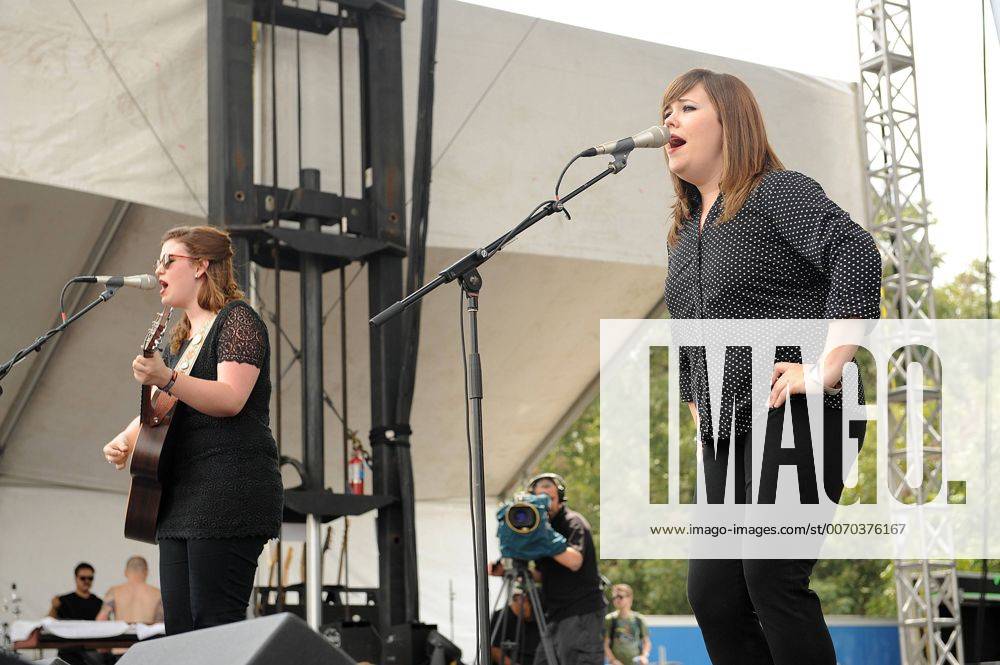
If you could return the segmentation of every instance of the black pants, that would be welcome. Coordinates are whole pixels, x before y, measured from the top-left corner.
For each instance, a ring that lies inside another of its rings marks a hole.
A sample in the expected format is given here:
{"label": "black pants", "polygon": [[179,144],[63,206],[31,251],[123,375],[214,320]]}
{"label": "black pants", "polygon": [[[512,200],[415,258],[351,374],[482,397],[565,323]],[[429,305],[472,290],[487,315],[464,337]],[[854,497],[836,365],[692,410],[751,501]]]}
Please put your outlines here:
{"label": "black pants", "polygon": [[[815,559],[756,560],[727,559],[723,560],[690,560],[688,572],[688,599],[693,609],[713,665],[836,665],[836,655],[818,596],[808,587]],[[824,409],[824,479],[819,479],[819,495],[824,495],[823,487],[840,486],[834,493],[839,498],[843,486],[839,460],[840,450],[829,443],[842,434],[841,411],[834,409]],[[746,502],[753,502],[751,482],[751,434],[735,437],[734,458],[743,461],[742,467]],[[793,427],[799,426],[807,415],[805,398],[793,397],[791,401]],[[785,406],[769,411],[768,419],[783,419]],[[706,473],[706,485],[720,480]],[[769,428],[769,434],[780,432]]]}
{"label": "black pants", "polygon": [[551,643],[558,663],[549,663],[543,644],[539,644],[535,653],[534,665],[603,665],[604,661],[603,635],[604,609],[594,612],[571,616],[554,621],[547,622],[547,638]]}
{"label": "black pants", "polygon": [[160,563],[160,579],[166,631],[168,635],[239,621],[245,618],[259,555],[267,539],[255,536],[244,538],[218,539],[163,539],[159,541]]}

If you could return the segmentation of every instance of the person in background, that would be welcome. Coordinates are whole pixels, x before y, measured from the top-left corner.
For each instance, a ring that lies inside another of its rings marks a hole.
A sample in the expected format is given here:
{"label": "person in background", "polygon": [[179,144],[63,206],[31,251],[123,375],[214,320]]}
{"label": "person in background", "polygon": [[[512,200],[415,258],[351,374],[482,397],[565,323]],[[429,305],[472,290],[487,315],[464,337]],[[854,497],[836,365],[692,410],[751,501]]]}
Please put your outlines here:
{"label": "person in background", "polygon": [[[530,599],[520,588],[514,588],[507,607],[493,613],[490,623],[490,635],[496,637],[491,639],[491,660],[494,665],[529,665],[534,662],[535,654],[540,642],[540,635]],[[503,641],[517,642],[515,646],[501,662],[502,646]],[[504,619],[506,613],[506,624],[504,632],[497,628]]]}
{"label": "person in background", "polygon": [[627,584],[620,583],[612,586],[612,601],[615,609],[605,617],[605,656],[610,665],[630,665],[637,663],[648,665],[651,646],[648,627],[644,617],[640,614],[632,611],[633,595],[632,588]]}
{"label": "person in background", "polygon": [[[551,641],[558,663],[548,663],[545,648],[537,649],[534,665],[603,665],[602,623],[606,607],[598,569],[596,551],[589,522],[580,514],[567,507],[566,482],[559,474],[543,473],[532,478],[528,483],[528,491],[536,495],[546,494],[550,497],[548,515],[552,528],[567,539],[567,548],[557,555],[535,560],[535,581],[541,581],[541,602],[547,622],[547,636]],[[491,567],[490,575],[504,575],[504,566],[498,562]]]}
{"label": "person in background", "polygon": [[95,574],[93,566],[88,563],[80,562],[74,570],[76,589],[72,592],[53,598],[49,614],[52,618],[72,620],[94,620],[101,609],[102,603],[101,598],[91,593]]}
{"label": "person in background", "polygon": [[[142,556],[133,556],[128,559],[125,568],[126,583],[113,586],[106,593],[102,607],[96,619],[101,622],[111,620],[148,624],[160,623],[164,621],[163,609],[160,591],[155,587],[146,583],[148,575],[148,563]],[[116,648],[111,650],[106,662],[114,663],[128,650],[124,648]]]}
{"label": "person in background", "polygon": [[111,587],[106,594],[101,609],[96,618],[100,621],[114,620],[134,623],[153,624],[163,622],[163,607],[159,589],[146,583],[148,575],[148,564],[142,556],[134,556],[128,559],[125,569],[126,582]]}
{"label": "person in background", "polygon": [[[76,589],[69,593],[53,598],[49,614],[53,618],[67,620],[95,620],[102,606],[102,599],[90,592],[95,576],[95,569],[90,563],[80,562],[74,570]],[[96,651],[80,649],[63,649],[58,651],[58,657],[70,665],[94,665],[103,661],[103,656]]]}

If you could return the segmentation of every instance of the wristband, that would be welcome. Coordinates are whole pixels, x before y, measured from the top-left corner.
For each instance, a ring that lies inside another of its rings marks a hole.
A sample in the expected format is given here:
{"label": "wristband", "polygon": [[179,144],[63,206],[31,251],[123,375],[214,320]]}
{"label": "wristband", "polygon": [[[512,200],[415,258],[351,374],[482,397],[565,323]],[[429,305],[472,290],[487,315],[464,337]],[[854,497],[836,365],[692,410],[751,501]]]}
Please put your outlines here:
{"label": "wristband", "polygon": [[168,395],[171,395],[170,391],[173,387],[178,377],[178,371],[174,370],[169,381],[160,389]]}

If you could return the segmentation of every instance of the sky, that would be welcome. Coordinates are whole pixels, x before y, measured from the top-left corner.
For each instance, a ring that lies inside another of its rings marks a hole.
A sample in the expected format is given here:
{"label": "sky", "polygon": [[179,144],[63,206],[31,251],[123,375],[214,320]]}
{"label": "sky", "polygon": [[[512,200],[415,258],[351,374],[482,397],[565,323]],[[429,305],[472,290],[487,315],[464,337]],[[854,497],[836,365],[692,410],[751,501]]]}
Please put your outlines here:
{"label": "sky", "polygon": [[[592,0],[464,0],[475,4],[582,27],[853,83],[859,79],[855,0],[705,0],[682,2],[678,0],[617,0],[611,3]],[[986,253],[985,159],[986,141],[983,96],[982,6],[978,0],[911,0],[918,106],[926,192],[931,218],[938,220],[929,233],[933,249],[944,254],[944,263],[935,272],[934,284],[944,284]],[[996,28],[987,0],[986,27],[991,177],[989,216],[994,221],[1000,218],[1000,122],[994,112],[1000,102],[1000,64]],[[994,258],[1000,257],[1000,229],[991,228],[989,244]],[[994,274],[1000,269],[1000,263],[993,261]]]}

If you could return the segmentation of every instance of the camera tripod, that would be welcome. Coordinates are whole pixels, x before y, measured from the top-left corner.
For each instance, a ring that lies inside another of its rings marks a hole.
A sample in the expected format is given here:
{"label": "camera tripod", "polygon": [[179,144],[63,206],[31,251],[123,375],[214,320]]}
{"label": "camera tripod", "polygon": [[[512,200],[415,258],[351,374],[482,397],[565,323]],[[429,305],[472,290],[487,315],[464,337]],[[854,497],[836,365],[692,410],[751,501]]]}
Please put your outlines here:
{"label": "camera tripod", "polygon": [[[545,650],[546,660],[549,665],[559,665],[553,647],[547,632],[547,626],[536,584],[525,559],[513,559],[511,568],[506,566],[503,574],[504,580],[500,596],[503,600],[502,614],[491,634],[489,643],[494,644],[498,631],[503,637],[507,635],[507,610],[515,589],[515,585],[519,584],[530,601],[532,613],[540,635],[540,648]],[[500,643],[501,653],[500,664],[504,665],[508,656],[514,662],[520,665],[532,665],[524,662],[524,626],[523,613],[524,595],[522,595],[519,605],[514,640],[504,640]]]}

